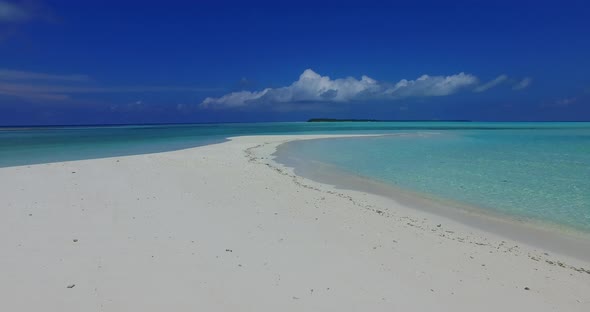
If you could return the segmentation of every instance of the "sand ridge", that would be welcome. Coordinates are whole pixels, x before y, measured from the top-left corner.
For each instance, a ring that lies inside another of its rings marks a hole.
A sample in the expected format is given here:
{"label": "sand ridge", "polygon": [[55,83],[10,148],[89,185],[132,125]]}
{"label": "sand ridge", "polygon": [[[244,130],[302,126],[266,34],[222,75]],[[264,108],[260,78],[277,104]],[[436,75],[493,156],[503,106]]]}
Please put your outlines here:
{"label": "sand ridge", "polygon": [[1,310],[95,311],[160,311],[164,309],[179,311],[334,311],[386,311],[397,310],[486,311],[526,309],[540,311],[587,311],[590,307],[590,274],[559,265],[556,261],[575,268],[589,268],[588,263],[552,254],[437,216],[406,207],[387,198],[356,191],[341,190],[300,177],[274,163],[271,156],[278,144],[291,140],[326,136],[250,136],[233,138],[228,142],[171,152],[6,168],[0,168],[0,193],[3,203],[0,212],[0,244],[4,253],[0,261],[0,291],[3,295]]}

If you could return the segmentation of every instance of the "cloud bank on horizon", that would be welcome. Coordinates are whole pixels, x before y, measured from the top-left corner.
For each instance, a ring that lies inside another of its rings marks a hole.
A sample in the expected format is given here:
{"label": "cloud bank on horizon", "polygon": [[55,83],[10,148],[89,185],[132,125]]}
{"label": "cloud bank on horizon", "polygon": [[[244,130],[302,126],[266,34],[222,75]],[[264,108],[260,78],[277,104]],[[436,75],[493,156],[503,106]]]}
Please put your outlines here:
{"label": "cloud bank on horizon", "polygon": [[[244,91],[234,92],[218,97],[207,97],[199,104],[203,108],[232,108],[278,104],[321,102],[333,102],[337,103],[382,100],[396,100],[411,97],[423,97],[446,96],[456,93],[464,89],[475,88],[474,92],[483,92],[496,86],[509,78],[505,75],[501,75],[488,83],[478,86],[479,80],[476,76],[462,72],[448,76],[435,76],[423,75],[414,80],[403,79],[395,83],[378,81],[367,76],[363,75],[360,80],[352,77],[332,79],[328,76],[322,76],[311,69],[306,69],[295,82],[288,86],[279,88],[269,88],[259,91]],[[522,86],[522,82],[515,86],[515,90],[525,88],[531,81]]]}

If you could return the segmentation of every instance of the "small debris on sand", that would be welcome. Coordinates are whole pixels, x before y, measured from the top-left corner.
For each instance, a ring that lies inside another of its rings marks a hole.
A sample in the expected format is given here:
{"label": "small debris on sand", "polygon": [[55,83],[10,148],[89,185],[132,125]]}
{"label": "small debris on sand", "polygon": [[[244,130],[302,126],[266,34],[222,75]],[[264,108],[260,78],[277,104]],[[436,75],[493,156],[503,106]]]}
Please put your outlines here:
{"label": "small debris on sand", "polygon": [[74,288],[76,285],[75,284],[71,284],[66,287],[69,289]]}

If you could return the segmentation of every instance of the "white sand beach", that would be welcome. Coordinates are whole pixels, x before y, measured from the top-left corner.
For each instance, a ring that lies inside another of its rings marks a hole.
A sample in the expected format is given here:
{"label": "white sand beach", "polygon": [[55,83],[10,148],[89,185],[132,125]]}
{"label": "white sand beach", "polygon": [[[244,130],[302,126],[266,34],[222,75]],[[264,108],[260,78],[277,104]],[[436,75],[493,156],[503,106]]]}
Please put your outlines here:
{"label": "white sand beach", "polygon": [[407,207],[391,199],[358,191],[341,190],[294,175],[292,171],[273,162],[271,155],[279,144],[290,140],[328,137],[307,135],[303,136],[251,136],[234,138],[227,142],[172,152],[14,167],[0,168],[0,299],[0,311],[444,311],[590,311],[590,262],[518,241],[452,219]]}

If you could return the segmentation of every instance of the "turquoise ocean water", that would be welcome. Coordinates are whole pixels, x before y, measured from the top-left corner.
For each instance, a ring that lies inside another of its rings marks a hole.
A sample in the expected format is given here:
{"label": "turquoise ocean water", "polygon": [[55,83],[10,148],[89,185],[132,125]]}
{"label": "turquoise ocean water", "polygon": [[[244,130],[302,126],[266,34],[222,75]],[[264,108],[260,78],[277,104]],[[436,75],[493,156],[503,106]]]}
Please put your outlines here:
{"label": "turquoise ocean water", "polygon": [[373,129],[357,124],[339,125],[299,123],[236,123],[230,124],[157,125],[104,126],[74,127],[60,127],[0,128],[0,167],[52,162],[149,153],[175,150],[221,142],[230,136],[265,134],[320,133],[354,133],[358,131],[365,131],[375,133],[380,131],[389,132],[391,127],[377,127]]}
{"label": "turquoise ocean water", "polygon": [[568,127],[537,129],[467,129],[448,131],[423,131],[413,135],[302,141],[290,143],[289,150],[296,157],[337,168],[342,171],[386,183],[400,189],[418,193],[430,198],[451,201],[482,209],[495,215],[506,216],[522,221],[550,225],[590,233],[590,126],[581,128]]}
{"label": "turquoise ocean water", "polygon": [[350,134],[409,134],[392,136],[302,141],[289,143],[289,149],[299,157],[330,165],[343,171],[437,198],[448,199],[517,218],[549,222],[590,233],[590,123],[493,123],[431,122],[375,122],[371,123],[280,123],[90,127],[0,128],[0,167],[60,161],[147,153],[173,150],[220,142],[230,136],[264,134],[320,134],[327,133]]}

